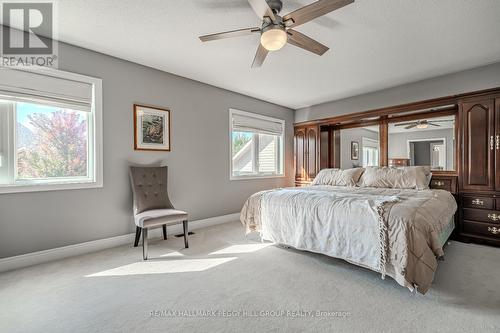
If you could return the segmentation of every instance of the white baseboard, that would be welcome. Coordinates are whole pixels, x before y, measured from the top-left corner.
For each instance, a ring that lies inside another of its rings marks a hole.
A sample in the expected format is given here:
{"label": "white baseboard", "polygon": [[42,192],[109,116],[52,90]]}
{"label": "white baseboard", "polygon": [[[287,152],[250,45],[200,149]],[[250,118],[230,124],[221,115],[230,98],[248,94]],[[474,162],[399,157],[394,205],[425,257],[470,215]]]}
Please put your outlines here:
{"label": "white baseboard", "polygon": [[[134,233],[124,235],[87,242],[46,250],[11,257],[0,259],[0,272],[4,272],[51,261],[98,251],[127,244],[132,245],[135,237]],[[189,230],[193,230],[220,224],[239,220],[240,213],[236,213],[226,215],[197,220],[189,222]],[[183,232],[181,224],[168,227],[168,234],[177,234]],[[162,237],[161,228],[151,230],[148,236],[151,238]]]}

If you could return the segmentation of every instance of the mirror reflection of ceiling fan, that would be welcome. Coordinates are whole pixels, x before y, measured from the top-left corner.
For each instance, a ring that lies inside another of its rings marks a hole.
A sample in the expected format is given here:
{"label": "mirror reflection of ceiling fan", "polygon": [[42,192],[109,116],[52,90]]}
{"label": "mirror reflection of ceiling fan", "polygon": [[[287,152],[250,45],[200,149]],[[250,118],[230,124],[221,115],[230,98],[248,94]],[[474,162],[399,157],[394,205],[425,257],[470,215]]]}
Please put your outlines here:
{"label": "mirror reflection of ceiling fan", "polygon": [[253,61],[252,67],[260,67],[263,63],[269,51],[276,51],[282,48],[287,42],[291,44],[321,56],[330,48],[291,28],[296,27],[354,2],[354,0],[320,0],[305,6],[283,16],[279,15],[283,5],[281,0],[248,0],[249,4],[262,22],[260,27],[255,27],[239,29],[225,32],[201,36],[199,38],[203,42],[255,34],[260,33],[260,43]]}
{"label": "mirror reflection of ceiling fan", "polygon": [[425,129],[431,126],[437,127],[441,127],[442,126],[436,123],[449,122],[455,121],[453,120],[436,120],[432,121],[424,120],[416,120],[418,121],[404,123],[400,123],[393,125],[396,126],[405,126],[404,129],[410,129],[415,127],[419,129]]}

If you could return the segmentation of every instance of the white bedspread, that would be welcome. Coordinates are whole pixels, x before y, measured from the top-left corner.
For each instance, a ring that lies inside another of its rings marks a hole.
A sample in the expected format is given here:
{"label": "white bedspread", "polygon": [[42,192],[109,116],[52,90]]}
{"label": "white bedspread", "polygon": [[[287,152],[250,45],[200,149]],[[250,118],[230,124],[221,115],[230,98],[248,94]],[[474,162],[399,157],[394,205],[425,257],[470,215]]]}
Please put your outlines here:
{"label": "white bedspread", "polygon": [[450,193],[439,190],[424,190],[426,191],[324,186],[312,186],[300,188],[289,188],[260,192],[249,198],[242,211],[241,219],[248,231],[255,230],[260,232],[263,239],[305,250],[316,252],[343,259],[355,264],[389,275],[402,285],[412,289],[416,286],[420,292],[425,293],[430,286],[437,264],[436,257],[444,255],[437,239],[438,233],[446,226],[456,209],[456,202]]}

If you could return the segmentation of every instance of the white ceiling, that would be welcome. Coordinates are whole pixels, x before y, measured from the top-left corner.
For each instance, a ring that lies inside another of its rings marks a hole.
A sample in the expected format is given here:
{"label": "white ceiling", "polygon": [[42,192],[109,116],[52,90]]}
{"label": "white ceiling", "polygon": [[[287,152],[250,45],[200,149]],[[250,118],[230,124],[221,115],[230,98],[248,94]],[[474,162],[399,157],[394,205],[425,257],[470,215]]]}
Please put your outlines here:
{"label": "white ceiling", "polygon": [[[332,48],[321,58],[291,45],[269,55],[261,69],[250,68],[259,40],[258,35],[201,43],[197,37],[204,34],[260,25],[259,21],[246,0],[147,0],[58,0],[59,40],[248,95],[295,109],[475,67],[500,61],[500,0],[361,0],[301,26],[296,29]],[[310,3],[314,0],[284,0],[282,15]]]}

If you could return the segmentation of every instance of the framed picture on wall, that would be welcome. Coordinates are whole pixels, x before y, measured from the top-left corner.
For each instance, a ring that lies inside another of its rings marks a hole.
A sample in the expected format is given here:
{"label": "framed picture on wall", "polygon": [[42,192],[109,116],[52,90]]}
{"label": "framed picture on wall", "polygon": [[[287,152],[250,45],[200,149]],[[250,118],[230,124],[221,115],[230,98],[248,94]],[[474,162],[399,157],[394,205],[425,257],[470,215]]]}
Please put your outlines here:
{"label": "framed picture on wall", "polygon": [[162,151],[170,151],[170,110],[156,107],[134,104],[134,149],[137,150]]}
{"label": "framed picture on wall", "polygon": [[359,142],[355,141],[351,141],[351,160],[358,160],[359,158]]}

